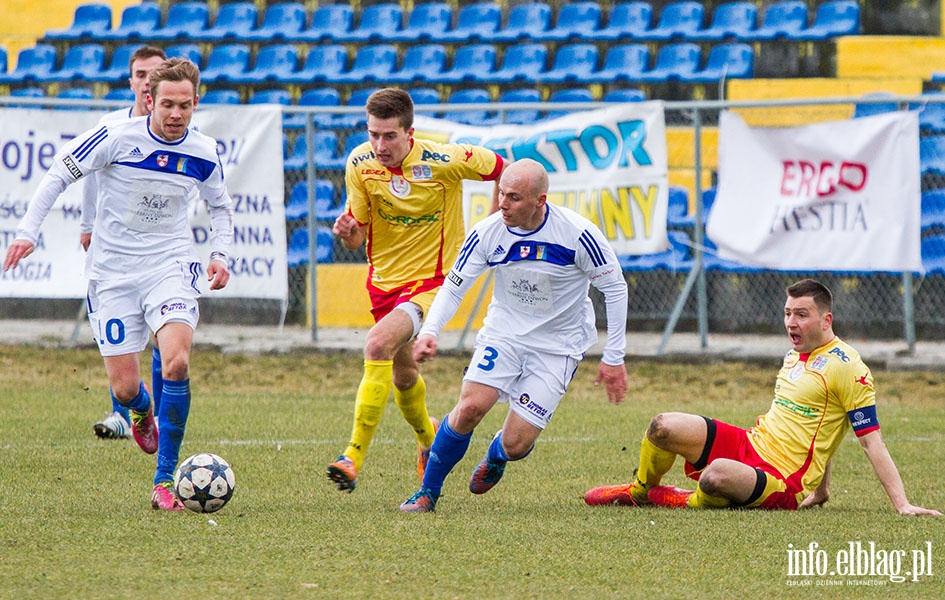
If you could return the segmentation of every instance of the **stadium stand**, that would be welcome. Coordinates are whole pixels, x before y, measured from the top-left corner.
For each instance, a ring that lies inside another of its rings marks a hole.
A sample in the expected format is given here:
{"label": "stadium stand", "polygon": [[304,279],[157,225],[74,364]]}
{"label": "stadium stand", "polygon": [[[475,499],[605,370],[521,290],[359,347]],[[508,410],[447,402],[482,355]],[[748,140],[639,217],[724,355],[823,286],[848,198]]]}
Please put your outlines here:
{"label": "stadium stand", "polygon": [[73,22],[69,28],[56,30],[50,30],[45,33],[46,39],[52,41],[73,41],[85,38],[96,38],[109,31],[112,24],[112,8],[106,4],[93,3],[79,5],[75,10]]}
{"label": "stadium stand", "polygon": [[[169,58],[184,58],[189,60],[200,67],[203,63],[202,52],[199,44],[193,43],[180,43],[167,46],[165,52]],[[128,68],[127,62],[125,66],[127,72]]]}
{"label": "stadium stand", "polygon": [[634,271],[665,270],[676,272],[687,272],[692,268],[693,262],[690,253],[692,245],[689,235],[684,231],[672,230],[667,232],[670,244],[670,248],[662,252],[648,255],[623,255],[618,257],[622,270],[627,271]]}
{"label": "stadium stand", "polygon": [[451,28],[453,16],[452,8],[444,2],[427,2],[416,4],[409,14],[406,27],[386,37],[390,41],[406,42],[414,44],[422,42],[428,42],[441,39]]}
{"label": "stadium stand", "polygon": [[277,89],[256,90],[249,98],[248,104],[275,104],[285,106],[291,105],[291,99],[288,91],[284,89],[279,88]]}
{"label": "stadium stand", "polygon": [[921,227],[923,231],[935,229],[940,230],[945,229],[945,189],[935,189],[922,192],[921,197]]}
{"label": "stadium stand", "polygon": [[551,27],[552,10],[550,6],[542,2],[531,2],[514,6],[509,10],[507,23],[505,27],[492,36],[492,41],[510,43],[541,38]]}
{"label": "stadium stand", "polygon": [[642,90],[634,88],[619,88],[606,91],[601,99],[604,102],[611,102],[615,103],[624,102],[641,102],[647,100],[646,94]]}
{"label": "stadium stand", "polygon": [[244,34],[239,38],[244,41],[267,43],[276,41],[285,42],[298,38],[305,27],[307,16],[304,5],[297,2],[283,2],[268,5],[263,16],[263,22],[258,28]]}
{"label": "stadium stand", "polygon": [[404,53],[400,68],[388,74],[387,80],[392,83],[403,84],[411,84],[425,80],[434,81],[441,77],[446,67],[447,53],[445,45],[432,44],[418,44],[409,46]]}
{"label": "stadium stand", "polygon": [[752,40],[764,40],[787,39],[797,40],[808,25],[808,13],[806,3],[801,0],[781,0],[770,4],[765,11],[762,25],[752,33]]}
{"label": "stadium stand", "polygon": [[699,46],[690,42],[679,42],[663,45],[658,51],[653,68],[641,74],[638,79],[643,82],[664,82],[674,80],[680,81],[686,78],[693,77],[699,68],[701,57],[701,51]]}
{"label": "stadium stand", "polygon": [[199,98],[201,104],[241,104],[241,99],[240,94],[237,90],[231,89],[221,89],[219,88],[208,91]]}
{"label": "stadium stand", "polygon": [[129,63],[131,55],[142,45],[139,43],[131,43],[117,46],[112,52],[107,68],[101,70],[95,80],[105,82],[114,83],[129,79]]}
{"label": "stadium stand", "polygon": [[489,43],[462,45],[456,52],[451,65],[449,69],[439,74],[434,74],[427,79],[432,83],[455,84],[470,82],[479,82],[487,80],[495,71],[498,52],[495,46]]}
{"label": "stadium stand", "polygon": [[[366,124],[366,116],[362,110],[370,94],[381,88],[373,87],[360,89],[353,91],[345,103],[345,106],[362,109],[361,111],[354,113],[339,114],[334,116],[333,123],[334,127],[340,129],[358,129],[363,128]],[[352,136],[349,133],[349,140]]]}
{"label": "stadium stand", "polygon": [[[321,221],[332,221],[340,215],[341,208],[336,201],[336,191],[332,180],[319,178],[314,181],[315,199],[315,219]],[[285,212],[287,220],[297,220],[306,219],[309,214],[308,191],[308,182],[303,180],[293,186],[290,192],[289,199],[286,205]]]}
{"label": "stadium stand", "polygon": [[[439,104],[442,102],[439,91],[434,88],[424,87],[412,87],[407,91],[415,105],[424,105]],[[431,113],[420,113],[426,115],[431,117]]]}
{"label": "stadium stand", "polygon": [[51,73],[55,70],[57,59],[57,53],[54,46],[47,44],[38,44],[32,47],[24,48],[19,52],[15,69],[11,72],[0,75],[0,83],[15,84],[19,85],[32,84],[47,80]]}
{"label": "stadium stand", "polygon": [[256,56],[256,60],[252,69],[232,80],[236,83],[255,85],[270,83],[284,82],[291,78],[298,70],[298,54],[295,44],[273,44],[261,47]]}
{"label": "stadium stand", "polygon": [[221,4],[212,26],[198,33],[195,39],[217,43],[232,42],[247,38],[256,28],[258,17],[258,10],[254,2],[232,2]]}
{"label": "stadium stand", "polygon": [[358,25],[352,30],[346,33],[337,32],[333,38],[338,41],[367,43],[378,42],[382,40],[389,40],[403,29],[404,12],[399,4],[387,2],[365,6],[362,11]]}
{"label": "stadium stand", "polygon": [[689,39],[689,35],[699,30],[703,27],[705,9],[702,3],[686,0],[681,0],[665,5],[660,14],[656,26],[646,32],[643,39],[648,40],[664,41]]}
{"label": "stadium stand", "polygon": [[[473,110],[456,110],[445,112],[442,118],[452,121],[472,125],[482,126],[491,125],[499,122],[497,112],[479,109]],[[467,88],[451,92],[447,100],[448,104],[487,104],[491,102],[491,96],[488,90],[479,88]]]}
{"label": "stadium stand", "polygon": [[101,40],[127,42],[133,40],[146,40],[152,32],[156,31],[161,26],[161,8],[157,2],[146,1],[139,4],[128,6],[123,10],[120,25],[116,28],[110,30],[99,35]]}
{"label": "stadium stand", "polygon": [[324,45],[314,45],[309,50],[302,68],[295,73],[286,77],[285,82],[291,84],[326,84],[335,82],[341,73],[347,72],[349,60],[348,52],[345,46],[340,44],[328,44]]}
{"label": "stadium stand", "polygon": [[[293,268],[309,264],[309,231],[303,227],[292,232],[287,249],[288,266]],[[333,263],[333,236],[330,227],[319,225],[316,229],[316,259],[318,263]]]}
{"label": "stadium stand", "polygon": [[165,24],[160,28],[148,34],[148,40],[166,42],[186,38],[199,38],[209,27],[210,18],[207,3],[201,0],[174,3],[169,7]]}
{"label": "stadium stand", "polygon": [[[103,99],[106,100],[119,101],[127,103],[133,103],[135,100],[134,92],[128,87],[118,88],[111,89],[103,95]],[[206,102],[202,96],[201,98],[201,102]]]}
{"label": "stadium stand", "polygon": [[668,192],[667,226],[671,228],[689,229],[693,227],[695,222],[693,217],[689,212],[689,197],[687,189],[683,187],[670,185]]}
{"label": "stadium stand", "polygon": [[709,52],[704,68],[693,73],[680,75],[680,81],[695,83],[710,83],[733,78],[749,78],[753,76],[754,51],[751,45],[739,42],[714,45]]}
{"label": "stadium stand", "polygon": [[[594,101],[593,93],[588,88],[568,88],[555,91],[548,98],[549,103],[585,103]],[[553,119],[571,114],[570,110],[553,110],[545,112],[544,119]]]}
{"label": "stadium stand", "polygon": [[460,7],[456,25],[454,29],[441,33],[437,40],[444,43],[451,42],[460,42],[464,43],[488,41],[492,39],[500,27],[502,19],[502,11],[498,4],[491,2],[477,2]]}
{"label": "stadium stand", "polygon": [[499,83],[509,83],[525,81],[539,81],[546,69],[548,50],[544,44],[535,42],[523,42],[508,47],[504,54],[502,64],[496,71],[488,75],[486,80]]}
{"label": "stadium stand", "polygon": [[652,27],[653,15],[653,9],[649,2],[636,0],[621,2],[614,5],[611,11],[606,25],[592,33],[592,39],[598,41],[620,41],[641,40],[645,39],[648,32]]}
{"label": "stadium stand", "polygon": [[[533,88],[523,88],[505,91],[499,97],[499,103],[536,103],[542,101],[541,94],[539,91]],[[504,111],[504,122],[508,124],[514,124],[525,125],[534,123],[540,120],[540,111],[537,109],[516,109]]]}
{"label": "stadium stand", "polygon": [[818,6],[813,20],[810,26],[797,36],[797,40],[822,41],[845,35],[852,35],[858,33],[860,28],[860,4],[854,0],[828,0]]}
{"label": "stadium stand", "polygon": [[329,4],[315,8],[313,12],[310,26],[292,38],[293,41],[309,43],[325,43],[332,42],[336,37],[342,37],[350,32],[354,23],[354,10],[347,4]]}
{"label": "stadium stand", "polygon": [[[297,104],[300,106],[312,106],[333,107],[340,106],[340,95],[337,89],[333,87],[321,87],[306,89],[300,94]],[[317,113],[313,115],[313,122],[315,127],[324,128],[330,127],[333,123],[332,115],[323,113],[319,114]],[[304,115],[287,115],[284,120],[284,125],[289,128],[304,128]],[[337,147],[337,140],[335,144]]]}
{"label": "stadium stand", "polygon": [[540,74],[538,81],[542,83],[549,83],[558,84],[575,82],[580,83],[591,80],[596,71],[599,60],[597,46],[589,43],[575,43],[559,46],[554,56],[552,66],[546,71]]}
{"label": "stadium stand", "polygon": [[395,71],[398,58],[398,51],[396,45],[385,43],[365,45],[359,47],[349,71],[337,74],[334,78],[334,84],[352,84],[368,82],[374,82],[378,83],[386,81],[389,74]]}
{"label": "stadium stand", "polygon": [[250,49],[246,43],[232,43],[214,46],[201,73],[201,81],[208,84],[226,83],[230,84],[242,78],[249,69]]}
{"label": "stadium stand", "polygon": [[646,45],[638,43],[627,43],[610,47],[604,57],[601,69],[589,75],[587,82],[608,83],[612,82],[616,83],[630,81],[640,81],[642,74],[649,70],[651,58],[650,51]]}
{"label": "stadium stand", "polygon": [[718,5],[712,13],[712,20],[707,28],[691,32],[686,37],[691,41],[721,41],[726,38],[745,39],[751,39],[753,33],[757,26],[758,10],[755,3],[745,0],[738,0]]}
{"label": "stadium stand", "polygon": [[593,39],[596,31],[600,28],[602,11],[598,2],[592,0],[563,4],[560,8],[555,26],[541,33],[540,40],[561,42]]}
{"label": "stadium stand", "polygon": [[94,43],[86,43],[71,46],[66,50],[61,68],[51,72],[44,76],[38,76],[36,81],[45,82],[92,81],[97,79],[104,68],[106,51],[102,44]]}

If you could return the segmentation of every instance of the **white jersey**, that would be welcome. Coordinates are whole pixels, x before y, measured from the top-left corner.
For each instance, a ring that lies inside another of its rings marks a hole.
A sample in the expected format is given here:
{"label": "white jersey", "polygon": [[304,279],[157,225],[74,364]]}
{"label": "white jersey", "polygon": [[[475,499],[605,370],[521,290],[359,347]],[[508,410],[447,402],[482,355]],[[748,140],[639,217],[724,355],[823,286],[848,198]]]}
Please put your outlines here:
{"label": "white jersey", "polygon": [[626,345],[627,287],[614,252],[596,225],[569,209],[546,203],[547,209],[544,223],[533,232],[506,227],[498,211],[473,227],[466,237],[458,258],[433,302],[419,334],[437,334],[454,314],[462,298],[480,274],[489,268],[495,268],[494,290],[484,323],[477,337],[479,344],[493,340],[508,340],[550,353],[562,355],[582,354],[597,341],[593,306],[588,294],[590,283],[604,294],[607,311],[607,337],[603,357],[605,363],[616,366],[623,363]]}
{"label": "white jersey", "polygon": [[194,247],[188,216],[188,198],[196,191],[207,203],[210,212],[212,250],[226,254],[232,239],[232,203],[226,189],[214,139],[189,129],[180,140],[169,142],[159,139],[149,129],[150,117],[138,117],[93,128],[70,141],[57,154],[49,171],[41,182],[17,231],[17,237],[36,243],[41,225],[55,201],[67,185],[95,172],[99,189],[91,243],[86,262],[86,277],[93,280],[120,277],[174,261],[198,262],[199,258]]}

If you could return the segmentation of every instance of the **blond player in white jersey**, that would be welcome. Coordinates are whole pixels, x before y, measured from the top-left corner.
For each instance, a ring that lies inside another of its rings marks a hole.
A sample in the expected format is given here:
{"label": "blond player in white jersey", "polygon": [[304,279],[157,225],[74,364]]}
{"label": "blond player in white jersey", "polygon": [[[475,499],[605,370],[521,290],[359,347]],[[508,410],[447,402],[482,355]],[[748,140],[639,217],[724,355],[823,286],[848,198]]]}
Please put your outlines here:
{"label": "blond player in white jersey", "polygon": [[498,211],[472,228],[456,261],[436,297],[413,345],[414,358],[420,363],[433,357],[437,350],[437,334],[454,315],[464,295],[482,273],[493,267],[495,275],[494,291],[456,407],[444,418],[434,440],[421,489],[399,507],[406,512],[433,512],[446,476],[465,454],[475,427],[498,401],[509,401],[510,407],[506,420],[470,479],[469,488],[473,494],[486,493],[501,479],[507,463],[527,456],[554,413],[585,353],[597,340],[593,307],[587,293],[591,284],[604,294],[607,316],[607,336],[596,382],[605,384],[609,401],[619,404],[626,394],[625,346],[628,293],[617,258],[597,226],[569,209],[547,204],[548,177],[544,168],[535,160],[522,159],[506,167],[499,181]]}
{"label": "blond player in white jersey", "polygon": [[[97,172],[100,189],[86,264],[90,324],[104,359],[110,385],[116,398],[130,409],[134,437],[145,452],[158,454],[151,500],[153,509],[183,510],[172,484],[190,406],[189,358],[198,314],[198,280],[203,270],[193,243],[188,216],[188,197],[196,190],[208,206],[211,222],[211,253],[207,271],[211,291],[223,288],[229,280],[227,252],[232,240],[232,203],[226,189],[214,139],[188,129],[198,99],[199,69],[189,60],[171,59],[150,72],[149,116],[92,129],[63,146],[38,188],[6,254],[3,270],[13,268],[34,250],[43,220],[64,188],[92,172]],[[147,346],[149,331],[154,331],[162,351],[165,378],[157,430],[150,397],[140,378],[137,355]]]}

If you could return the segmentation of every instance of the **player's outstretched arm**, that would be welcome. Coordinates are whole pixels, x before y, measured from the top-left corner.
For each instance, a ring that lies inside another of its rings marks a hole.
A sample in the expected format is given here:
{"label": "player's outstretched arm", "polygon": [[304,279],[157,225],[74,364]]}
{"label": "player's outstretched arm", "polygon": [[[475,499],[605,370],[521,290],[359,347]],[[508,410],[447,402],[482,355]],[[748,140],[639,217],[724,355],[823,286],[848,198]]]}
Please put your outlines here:
{"label": "player's outstretched arm", "polygon": [[611,365],[601,362],[598,369],[595,385],[599,385],[603,381],[606,389],[609,402],[616,404],[622,403],[625,398],[627,389],[627,377],[625,365]]}
{"label": "player's outstretched arm", "polygon": [[27,240],[21,239],[17,239],[10,244],[7,251],[3,265],[3,270],[6,271],[17,266],[20,260],[30,255],[34,249],[34,245]]}
{"label": "player's outstretched arm", "polygon": [[858,438],[865,453],[891,501],[899,514],[918,515],[927,515],[942,516],[941,512],[912,505],[908,502],[900,475],[883,441],[878,429]]}
{"label": "player's outstretched arm", "polygon": [[419,336],[414,343],[413,348],[413,357],[416,362],[421,363],[435,356],[437,351],[437,339],[434,335],[425,334]]}

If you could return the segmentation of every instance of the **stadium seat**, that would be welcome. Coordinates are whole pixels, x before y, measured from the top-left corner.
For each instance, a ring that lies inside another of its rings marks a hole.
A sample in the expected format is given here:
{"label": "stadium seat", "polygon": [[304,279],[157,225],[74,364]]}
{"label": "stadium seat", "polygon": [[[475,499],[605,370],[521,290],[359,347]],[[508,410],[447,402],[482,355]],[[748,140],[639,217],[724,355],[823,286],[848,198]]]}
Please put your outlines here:
{"label": "stadium seat", "polygon": [[[442,101],[439,93],[435,88],[421,87],[420,88],[412,87],[407,90],[415,106],[416,105],[423,105],[440,104]],[[420,113],[425,115],[430,116],[430,113]]]}
{"label": "stadium seat", "polygon": [[447,52],[445,47],[440,44],[418,44],[408,46],[403,56],[403,60],[400,69],[389,74],[387,79],[393,83],[408,84],[420,81],[433,81],[445,71]]}
{"label": "stadium seat", "polygon": [[[461,110],[456,109],[445,112],[442,118],[455,122],[478,126],[491,125],[498,122],[497,112],[480,109],[470,110]],[[490,93],[486,89],[474,88],[456,90],[450,94],[447,101],[448,104],[487,104],[492,102]]]}
{"label": "stadium seat", "polygon": [[237,83],[256,85],[266,83],[284,82],[298,71],[298,56],[296,46],[292,44],[273,44],[260,47],[253,68],[238,78],[232,80]]}
{"label": "stadium seat", "polygon": [[84,38],[95,38],[110,30],[112,21],[112,9],[108,4],[91,3],[76,6],[72,25],[65,29],[48,30],[45,34],[45,39],[53,41],[65,41],[78,40]]}
{"label": "stadium seat", "polygon": [[[542,101],[541,93],[537,90],[533,88],[523,88],[506,91],[502,93],[499,98],[499,103],[538,103]],[[539,109],[514,109],[504,111],[504,116],[501,112],[499,116],[500,121],[509,124],[532,124],[538,122],[541,118]]]}
{"label": "stadium seat", "polygon": [[744,79],[753,77],[754,51],[751,45],[739,42],[718,44],[712,47],[707,58],[705,67],[694,73],[680,76],[680,81],[698,83],[713,83],[729,79]]}
{"label": "stadium seat", "polygon": [[309,50],[304,64],[300,70],[284,79],[286,83],[309,84],[320,84],[334,82],[340,74],[348,70],[348,52],[344,45],[338,44],[327,44],[325,45],[314,45]]}
{"label": "stadium seat", "polygon": [[[336,201],[335,187],[330,179],[315,179],[315,210],[314,215],[316,220],[333,222],[342,212],[342,208]],[[308,185],[307,181],[301,181],[291,188],[289,199],[285,209],[285,216],[287,220],[296,220],[305,219],[309,216]]]}
{"label": "stadium seat", "polygon": [[644,73],[650,69],[651,56],[647,45],[636,43],[628,43],[610,47],[605,55],[601,68],[590,76],[586,81],[593,82],[608,83],[632,81],[639,81]]}
{"label": "stadium seat", "polygon": [[248,45],[241,43],[234,43],[214,46],[207,60],[206,68],[201,72],[201,80],[206,83],[233,82],[242,78],[249,69],[250,51]]}
{"label": "stadium seat", "polygon": [[649,2],[636,0],[614,4],[606,25],[592,33],[591,39],[598,41],[626,41],[640,39],[644,39],[652,25],[652,7]]}
{"label": "stadium seat", "polygon": [[106,40],[128,42],[134,40],[143,40],[148,39],[151,33],[159,29],[161,22],[161,8],[157,2],[146,1],[128,6],[123,10],[121,21],[119,26],[99,35],[99,39]]}
{"label": "stadium seat", "polygon": [[603,95],[602,100],[604,102],[622,103],[631,102],[642,102],[647,100],[646,94],[641,90],[634,88],[624,88],[622,89],[614,89],[607,92]]}
{"label": "stadium seat", "polygon": [[933,228],[945,229],[945,189],[937,189],[922,192],[921,197],[921,228],[925,230]]}
{"label": "stadium seat", "polygon": [[[289,267],[297,267],[309,264],[309,231],[304,227],[294,231],[291,235],[287,248],[287,261]],[[333,235],[330,227],[319,225],[316,229],[316,262],[321,263],[333,263]]]}
{"label": "stadium seat", "polygon": [[693,216],[689,214],[689,201],[688,192],[685,187],[670,185],[668,192],[667,226],[671,228],[689,228],[693,226],[695,222]]}
{"label": "stadium seat", "polygon": [[380,88],[366,88],[353,91],[345,103],[345,106],[352,107],[357,107],[361,110],[355,113],[337,114],[334,119],[334,127],[338,129],[359,129],[366,126],[366,116],[364,109],[365,104],[369,96]]}
{"label": "stadium seat", "polygon": [[921,255],[923,267],[927,274],[945,274],[945,236],[937,235],[925,237],[921,240]]}
{"label": "stadium seat", "polygon": [[209,28],[209,10],[207,4],[201,0],[180,2],[171,4],[168,10],[166,22],[164,26],[149,34],[148,39],[168,42],[180,38],[199,38],[201,33]]}
{"label": "stadium seat", "polygon": [[640,81],[647,82],[665,82],[675,80],[679,81],[692,76],[700,67],[701,53],[699,46],[689,42],[679,42],[663,45],[658,52],[653,69],[640,75]]}
{"label": "stadium seat", "polygon": [[543,34],[550,29],[552,11],[550,6],[542,2],[532,2],[513,6],[508,13],[508,19],[506,27],[501,29],[492,36],[492,41],[509,43],[541,38]]}
{"label": "stadium seat", "polygon": [[208,104],[241,104],[241,99],[240,94],[237,90],[229,89],[215,89],[207,92],[199,98],[199,99],[201,105]]}
{"label": "stadium seat", "polygon": [[758,29],[754,31],[750,39],[753,40],[764,41],[778,39],[798,39],[807,26],[808,20],[807,4],[802,0],[780,0],[769,5],[765,11],[762,24]]}
{"label": "stadium seat", "polygon": [[[74,87],[61,90],[56,97],[62,99],[89,100],[94,99],[94,93],[92,89],[84,87]],[[84,108],[82,107],[59,107],[62,108],[67,108],[71,109],[80,108]]]}
{"label": "stadium seat", "polygon": [[545,70],[547,59],[547,49],[544,44],[535,42],[526,42],[510,46],[506,49],[501,67],[488,76],[488,81],[502,83],[511,83],[517,81],[539,81]]}
{"label": "stadium seat", "polygon": [[495,46],[489,43],[482,43],[478,44],[468,44],[460,46],[454,55],[452,64],[448,70],[429,78],[429,83],[457,84],[467,82],[478,82],[487,79],[496,69],[497,51]]}
{"label": "stadium seat", "polygon": [[[945,133],[945,102],[924,102],[920,104],[912,104],[909,106],[910,110],[918,110],[919,122],[920,131],[925,134],[934,134]],[[923,93],[923,97],[933,98],[945,101],[945,93],[940,92],[930,93]]]}
{"label": "stadium seat", "polygon": [[263,15],[263,21],[259,28],[242,35],[242,40],[265,43],[290,41],[298,38],[301,33],[305,28],[306,22],[306,12],[304,6],[298,2],[284,2],[273,4],[269,4]]}
{"label": "stadium seat", "polygon": [[189,60],[199,67],[203,64],[202,52],[199,45],[195,43],[181,43],[168,46],[165,50],[166,54],[169,58],[184,58]]}
{"label": "stadium seat", "polygon": [[501,26],[502,12],[498,4],[489,1],[466,4],[459,10],[456,27],[454,29],[443,32],[433,41],[446,42],[460,42],[464,43],[490,41]]}
{"label": "stadium seat", "polygon": [[[339,154],[338,147],[338,138],[334,131],[328,130],[315,130],[313,144],[313,159],[318,170],[344,170],[346,155]],[[295,170],[300,171],[306,169],[307,159],[307,141],[305,135],[299,135],[295,141],[292,152],[283,164],[286,171]]]}
{"label": "stadium seat", "polygon": [[[134,92],[128,87],[112,88],[103,96],[102,100],[119,101],[132,104],[135,100]],[[204,102],[203,97],[200,98],[201,102]]]}
{"label": "stadium seat", "polygon": [[[593,95],[589,89],[585,88],[571,88],[559,90],[551,94],[549,98],[549,103],[579,103],[594,102]],[[572,113],[572,110],[553,110],[547,112],[543,117],[547,119],[552,119],[561,117]]]}
{"label": "stadium seat", "polygon": [[366,6],[362,9],[360,19],[356,28],[347,33],[334,35],[337,41],[368,43],[389,39],[403,28],[403,10],[398,3],[387,2]]}
{"label": "stadium seat", "polygon": [[57,54],[54,46],[46,44],[37,44],[36,46],[25,48],[19,51],[18,55],[17,64],[14,70],[8,73],[0,73],[0,83],[22,84],[46,81],[55,68],[57,59]]}
{"label": "stadium seat", "polygon": [[213,26],[199,32],[199,39],[219,43],[240,41],[256,29],[258,14],[258,10],[254,2],[232,2],[221,4]]}
{"label": "stadium seat", "polygon": [[563,83],[588,81],[597,70],[598,58],[597,46],[589,43],[573,43],[559,46],[554,58],[551,68],[540,76],[540,83],[558,84]]}
{"label": "stadium seat", "polygon": [[[298,106],[317,107],[336,107],[340,105],[340,95],[337,89],[333,87],[321,87],[304,90],[299,97]],[[306,115],[297,113],[291,115],[287,114],[284,118],[284,128],[304,128]],[[334,119],[331,113],[315,113],[311,115],[316,128],[327,128],[332,126]]]}
{"label": "stadium seat", "polygon": [[350,5],[338,3],[319,6],[313,10],[311,25],[296,36],[292,40],[310,43],[317,43],[332,42],[350,32],[354,23],[354,10]]}
{"label": "stadium seat", "polygon": [[595,0],[585,0],[561,5],[556,23],[553,27],[542,33],[539,39],[545,41],[555,41],[559,42],[573,40],[584,40],[593,39],[595,33],[601,26],[601,6]]}
{"label": "stadium seat", "polygon": [[688,0],[681,0],[666,4],[663,8],[655,27],[646,32],[644,39],[660,41],[681,40],[688,39],[689,35],[701,29],[703,25],[705,8],[702,3]]}
{"label": "stadium seat", "polygon": [[812,24],[800,34],[797,39],[815,41],[822,41],[845,35],[853,35],[859,33],[860,25],[860,6],[856,0],[828,0],[818,6]]}
{"label": "stadium seat", "polygon": [[362,129],[350,132],[347,135],[341,156],[343,161],[346,161],[348,156],[359,146],[369,140],[369,136],[366,130]]}
{"label": "stadium seat", "polygon": [[373,44],[359,47],[354,59],[350,70],[335,76],[333,83],[338,84],[352,84],[370,82],[386,81],[390,73],[394,72],[398,56],[397,48],[390,44]]}
{"label": "stadium seat", "polygon": [[387,40],[413,43],[428,42],[440,39],[451,28],[453,15],[451,6],[443,2],[425,2],[414,5],[408,16],[408,21],[406,27],[388,36]]}
{"label": "stadium seat", "polygon": [[930,175],[945,176],[945,136],[933,136],[920,137],[919,149],[920,151],[920,167],[922,175]]}
{"label": "stadium seat", "polygon": [[0,46],[0,74],[6,74],[8,69],[8,57],[7,52],[5,47]]}
{"label": "stadium seat", "polygon": [[688,33],[688,41],[720,41],[727,38],[744,39],[750,39],[757,25],[757,18],[758,10],[755,3],[747,0],[736,0],[718,5],[713,11],[711,24],[704,29]]}
{"label": "stadium seat", "polygon": [[130,43],[115,47],[111,54],[108,66],[99,73],[95,80],[110,83],[116,83],[122,81],[127,81],[130,75],[129,63],[131,56],[143,44],[139,43]]}
{"label": "stadium seat", "polygon": [[61,68],[51,73],[44,79],[38,79],[42,81],[55,81],[60,82],[74,80],[94,81],[99,77],[104,68],[105,60],[105,50],[103,44],[93,43],[70,46],[65,53]]}
{"label": "stadium seat", "polygon": [[693,262],[690,253],[692,245],[688,234],[684,231],[667,231],[670,244],[670,248],[662,252],[645,255],[622,255],[618,257],[622,271],[638,271],[665,270],[673,272],[687,272],[692,268]]}
{"label": "stadium seat", "polygon": [[26,87],[15,89],[10,92],[10,97],[38,98],[42,98],[45,97],[45,91],[41,88],[32,86],[30,87]]}
{"label": "stadium seat", "polygon": [[[898,104],[894,101],[884,101],[882,102],[873,102],[865,103],[859,102],[855,104],[854,113],[854,118],[870,116],[899,110]],[[893,97],[893,94],[886,92],[877,92],[863,95],[862,99],[873,99],[880,100]]]}
{"label": "stadium seat", "polygon": [[268,89],[255,91],[249,99],[248,104],[275,104],[283,106],[289,106],[291,102],[289,91],[281,89]]}
{"label": "stadium seat", "polygon": [[707,223],[708,216],[716,198],[717,188],[713,186],[702,191],[702,214],[703,224]]}

